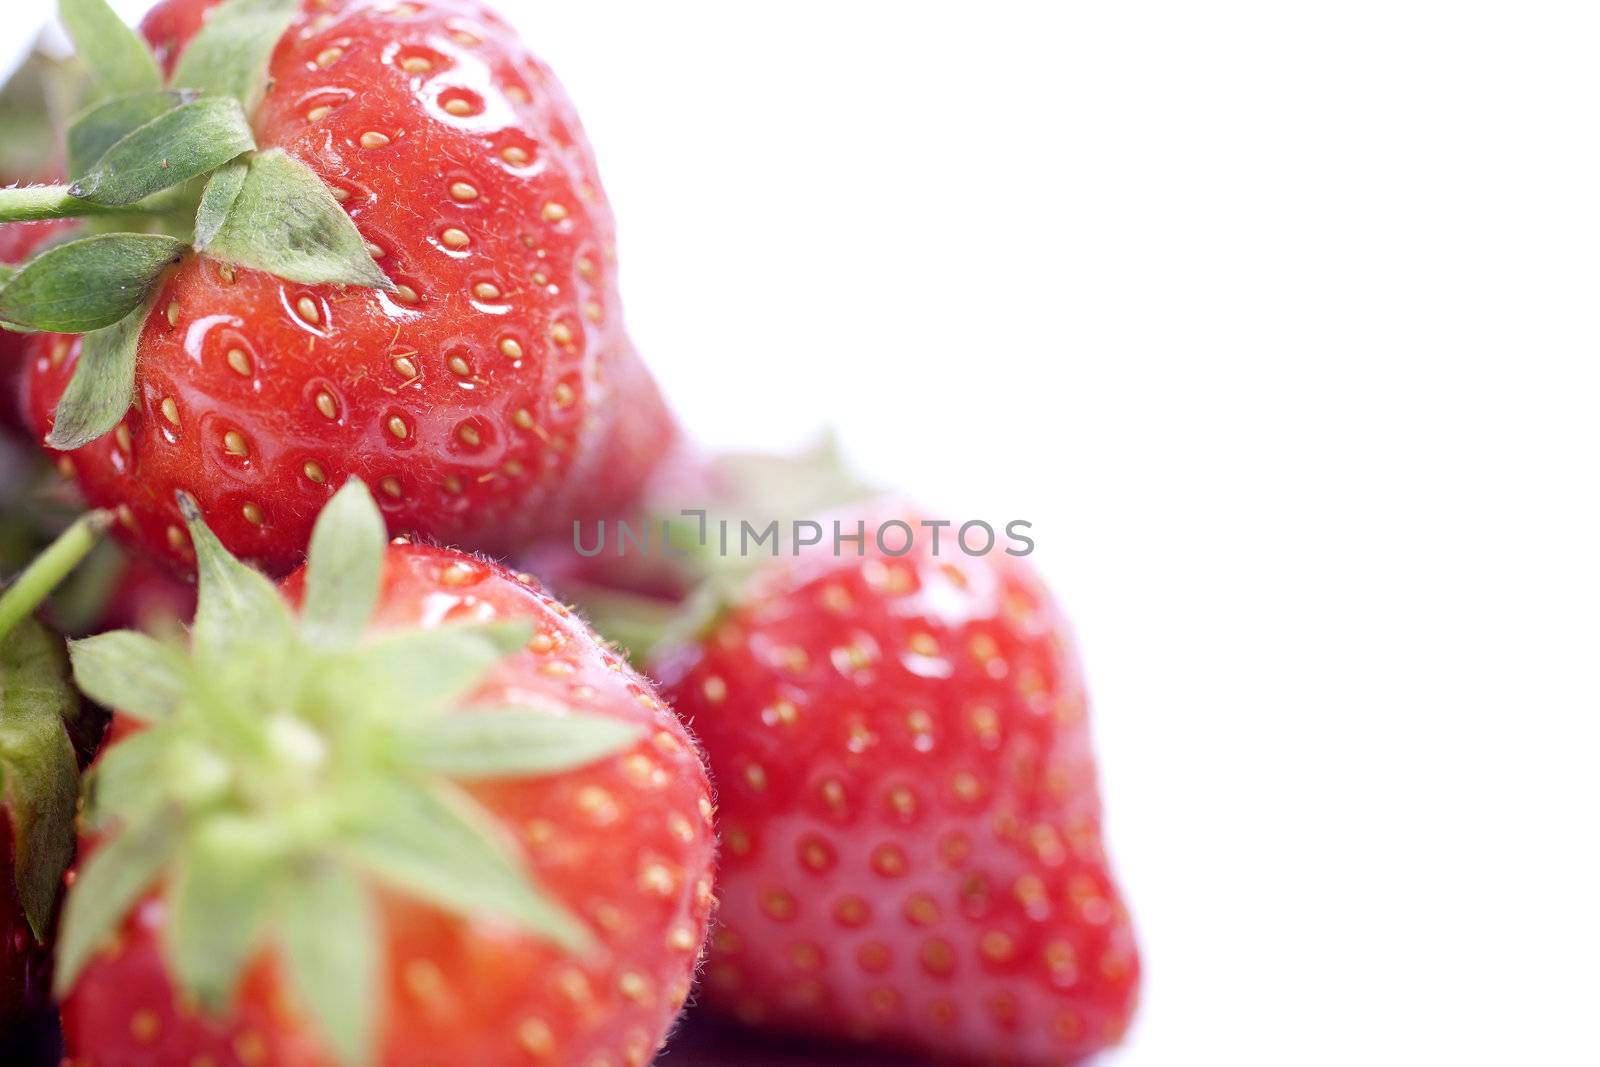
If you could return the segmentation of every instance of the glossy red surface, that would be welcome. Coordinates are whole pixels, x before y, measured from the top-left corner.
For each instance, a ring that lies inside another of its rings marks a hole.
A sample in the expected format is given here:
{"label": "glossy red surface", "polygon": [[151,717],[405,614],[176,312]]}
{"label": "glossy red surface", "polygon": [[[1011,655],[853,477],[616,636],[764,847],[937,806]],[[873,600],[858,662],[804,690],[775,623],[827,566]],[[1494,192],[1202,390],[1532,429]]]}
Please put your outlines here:
{"label": "glossy red surface", "polygon": [[[564,530],[574,517],[609,512],[628,502],[675,429],[655,386],[625,335],[616,281],[613,224],[581,126],[558,83],[498,16],[472,0],[311,0],[273,55],[270,88],[253,122],[261,147],[280,147],[328,180],[400,293],[298,284],[190,255],[166,277],[141,340],[135,404],[119,429],[70,456],[85,493],[97,505],[123,506],[122,537],[182,567],[189,553],[171,494],[180,487],[195,495],[215,532],[232,551],[280,572],[297,563],[320,505],[352,474],[371,485],[391,529],[477,549],[508,552],[533,535]],[[32,347],[30,416],[42,435],[76,360],[77,343],[47,336]],[[144,33],[170,61],[211,0],[168,0],[146,18]]]}
{"label": "glossy red surface", "polygon": [[1045,1065],[1080,1059],[1120,1039],[1137,999],[1139,963],[1131,926],[1105,856],[1082,670],[1066,622],[1027,564],[998,554],[972,559],[953,548],[936,558],[925,536],[907,557],[817,554],[766,566],[697,646],[657,664],[668,696],[703,741],[719,789],[720,906],[703,984],[704,1003],[754,1026],[801,1034],[874,1041],[955,1057]]}

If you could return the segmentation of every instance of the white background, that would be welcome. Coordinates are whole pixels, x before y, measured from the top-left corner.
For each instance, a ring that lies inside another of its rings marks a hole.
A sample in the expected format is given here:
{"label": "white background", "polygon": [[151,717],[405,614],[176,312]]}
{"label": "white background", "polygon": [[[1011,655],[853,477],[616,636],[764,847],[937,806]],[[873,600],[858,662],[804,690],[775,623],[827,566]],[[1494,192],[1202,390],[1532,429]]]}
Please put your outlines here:
{"label": "white background", "polygon": [[961,517],[1034,520],[1044,567],[1079,625],[1095,692],[1111,837],[1145,944],[1149,984],[1140,1022],[1117,1064],[1593,1063],[1600,1058],[1600,885],[1595,873],[1600,645],[1596,292],[1600,292],[1600,77],[1593,6],[1534,2],[892,3],[503,3],[580,103],[621,225],[625,300],[634,334],[691,428],[715,445],[792,446],[830,422],[864,470]]}

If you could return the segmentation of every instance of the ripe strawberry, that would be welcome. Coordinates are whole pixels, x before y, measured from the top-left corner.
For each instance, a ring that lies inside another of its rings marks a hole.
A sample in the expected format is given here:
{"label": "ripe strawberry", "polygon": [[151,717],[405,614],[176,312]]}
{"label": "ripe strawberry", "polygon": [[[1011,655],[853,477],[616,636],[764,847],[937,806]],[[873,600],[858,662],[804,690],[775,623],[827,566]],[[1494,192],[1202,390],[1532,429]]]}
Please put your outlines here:
{"label": "ripe strawberry", "polygon": [[1131,927],[1106,861],[1081,670],[1066,622],[1029,568],[1004,554],[969,558],[946,543],[935,556],[925,535],[908,555],[894,559],[877,549],[770,561],[746,584],[703,640],[658,662],[667,695],[699,732],[719,786],[719,825],[725,854],[719,877],[720,919],[708,965],[707,1001],[753,1024],[882,1040],[971,1057],[1051,1065],[1084,1057],[1119,1039],[1134,1007],[1139,968]]}
{"label": "ripe strawberry", "polygon": [[[657,389],[624,333],[614,265],[613,224],[581,126],[557,82],[500,18],[473,0],[309,0],[298,13],[280,0],[165,0],[145,19],[143,31],[175,83],[185,82],[188,51],[229,12],[284,9],[287,28],[270,57],[258,106],[244,95],[256,156],[303,162],[354,220],[357,264],[323,284],[288,280],[293,271],[252,269],[233,239],[194,237],[204,252],[183,251],[150,290],[151,313],[127,346],[136,374],[130,411],[102,420],[107,433],[71,451],[71,463],[90,502],[119,509],[124,538],[185,568],[193,561],[172,496],[180,488],[197,499],[226,547],[277,572],[289,568],[303,551],[317,510],[348,476],[374,486],[389,529],[498,552],[628,502],[674,428]],[[46,333],[33,345],[27,403],[36,430],[63,445],[58,405],[80,361],[81,342]],[[293,248],[260,249],[273,235],[252,230],[256,256],[290,258]]]}
{"label": "ripe strawberry", "polygon": [[531,580],[455,551],[385,541],[381,517],[362,486],[351,482],[319,517],[307,566],[276,589],[226,553],[186,502],[200,573],[200,596],[188,649],[123,631],[74,643],[71,654],[80,687],[120,707],[112,740],[90,774],[84,820],[96,840],[66,899],[58,975],[69,1054],[97,1067],[211,1063],[316,1067],[327,1064],[647,1064],[687,994],[711,901],[712,840],[706,779],[689,736],[645,684]]}

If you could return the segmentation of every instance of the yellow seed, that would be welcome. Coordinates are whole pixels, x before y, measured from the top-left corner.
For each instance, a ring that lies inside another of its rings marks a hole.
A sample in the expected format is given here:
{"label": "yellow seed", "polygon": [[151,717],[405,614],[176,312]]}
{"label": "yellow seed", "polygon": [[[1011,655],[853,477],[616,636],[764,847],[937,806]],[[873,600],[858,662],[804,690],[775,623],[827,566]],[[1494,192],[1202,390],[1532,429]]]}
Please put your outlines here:
{"label": "yellow seed", "polygon": [[478,447],[481,443],[481,435],[476,428],[468,424],[469,425],[462,425],[458,430],[458,435],[462,441],[470,447]]}
{"label": "yellow seed", "polygon": [[313,461],[307,461],[303,466],[303,473],[306,478],[311,481],[318,484],[324,484],[326,480],[324,472],[320,465]]}
{"label": "yellow seed", "polygon": [[343,188],[335,186],[331,186],[330,191],[335,200],[341,202],[347,201],[351,195],[349,191]]}
{"label": "yellow seed", "polygon": [[545,221],[556,222],[563,220],[568,216],[567,208],[556,202],[552,201],[546,203],[541,210],[542,217]]}
{"label": "yellow seed", "polygon": [[517,359],[523,357],[524,351],[520,343],[514,338],[507,337],[502,339],[499,344],[499,348],[502,354],[507,357],[513,359]]}
{"label": "yellow seed", "polygon": [[461,493],[463,487],[460,479],[453,475],[444,477],[443,484],[446,491],[454,495]]}
{"label": "yellow seed", "polygon": [[593,301],[585,302],[583,310],[586,318],[593,322],[600,323],[602,315],[602,310],[599,304]]}
{"label": "yellow seed", "polygon": [[618,991],[624,996],[634,1001],[643,1001],[648,993],[648,984],[642,976],[634,972],[625,972],[618,977],[617,984]]}
{"label": "yellow seed", "polygon": [[76,477],[76,470],[75,465],[70,457],[65,455],[62,455],[57,458],[56,465],[59,473],[65,478],[70,479]]}
{"label": "yellow seed", "polygon": [[677,926],[669,933],[667,941],[669,947],[682,951],[687,951],[696,947],[696,940],[693,931],[687,926]]}
{"label": "yellow seed", "polygon": [[513,415],[513,421],[520,428],[527,430],[531,430],[535,425],[535,420],[529,411],[524,408],[518,408]]}
{"label": "yellow seed", "polygon": [[219,275],[224,283],[230,285],[234,284],[236,278],[236,274],[233,265],[224,263],[219,265]]}
{"label": "yellow seed", "polygon": [[549,1026],[543,1020],[531,1017],[522,1021],[517,1030],[517,1042],[523,1050],[534,1056],[549,1056],[554,1049],[554,1035]]}
{"label": "yellow seed", "polygon": [[540,271],[536,271],[531,274],[531,279],[536,285],[541,286],[548,284],[548,276],[544,273]]}
{"label": "yellow seed", "polygon": [[519,86],[509,86],[504,91],[506,96],[515,102],[525,104],[531,102],[531,97],[527,90]]}
{"label": "yellow seed", "polygon": [[476,36],[463,30],[452,30],[451,35],[452,39],[457,43],[465,47],[474,47],[482,43],[480,39]]}
{"label": "yellow seed", "polygon": [[414,288],[405,284],[397,284],[394,298],[398,301],[405,304],[416,304],[419,300],[419,295]]}
{"label": "yellow seed", "polygon": [[319,391],[314,398],[315,405],[320,413],[328,419],[334,419],[337,414],[337,404],[332,395],[326,391]]}
{"label": "yellow seed", "polygon": [[[312,108],[306,114],[307,120],[311,122],[317,122],[331,114],[334,106],[327,104],[323,104]],[[335,195],[337,199],[337,193]]]}
{"label": "yellow seed", "polygon": [[180,307],[177,301],[174,300],[168,304],[165,311],[165,315],[170,325],[176,326],[180,316]]}
{"label": "yellow seed", "polygon": [[470,245],[470,237],[463,229],[451,227],[444,230],[441,234],[441,239],[448,247],[460,249]]}
{"label": "yellow seed", "polygon": [[501,291],[498,286],[487,282],[481,282],[474,285],[473,294],[480,301],[491,301],[497,299],[501,296]]}
{"label": "yellow seed", "polygon": [[470,366],[465,359],[460,356],[452,356],[449,360],[447,365],[451,372],[459,376],[465,377],[469,374],[471,370]]}
{"label": "yellow seed", "polygon": [[317,55],[315,61],[317,66],[325,68],[340,58],[343,54],[343,50],[337,47],[333,47],[324,50]]}
{"label": "yellow seed", "polygon": [[409,56],[402,60],[401,67],[406,73],[426,73],[431,71],[433,66],[430,60],[421,56]]}
{"label": "yellow seed", "polygon": [[577,269],[581,277],[588,279],[595,277],[596,271],[593,261],[584,256],[577,261]]}
{"label": "yellow seed", "polygon": [[178,408],[174,399],[170,397],[162,398],[160,405],[160,409],[163,416],[168,422],[175,426],[180,425],[180,420]]}
{"label": "yellow seed", "polygon": [[418,376],[418,368],[413,360],[405,356],[399,356],[392,361],[395,369],[403,378],[412,379]]}
{"label": "yellow seed", "polygon": [[236,456],[247,457],[250,453],[248,444],[241,432],[230,430],[223,435],[223,441],[226,452]]}
{"label": "yellow seed", "polygon": [[159,1018],[154,1011],[146,1009],[136,1012],[133,1016],[130,1023],[130,1032],[137,1042],[147,1044],[154,1040],[158,1033],[160,1028]]}
{"label": "yellow seed", "polygon": [[706,678],[702,685],[702,691],[707,700],[713,703],[719,703],[727,696],[727,687],[725,682],[720,676],[712,675]]}
{"label": "yellow seed", "polygon": [[519,146],[510,146],[501,151],[502,158],[508,163],[515,166],[525,165],[530,159],[528,152]]}
{"label": "yellow seed", "polygon": [[179,527],[175,525],[168,525],[165,531],[165,535],[168,543],[174,550],[178,550],[182,548],[185,542],[185,535],[183,530]]}
{"label": "yellow seed", "polygon": [[296,309],[301,318],[314,325],[321,323],[321,317],[319,309],[315,301],[307,296],[300,296],[296,302]]}
{"label": "yellow seed", "polygon": [[479,198],[479,191],[474,185],[464,181],[455,181],[449,187],[449,192],[452,198],[460,202],[471,202]]}
{"label": "yellow seed", "polygon": [[464,98],[456,97],[448,100],[444,103],[443,107],[446,112],[454,116],[464,116],[470,114],[473,110],[472,104]]}
{"label": "yellow seed", "polygon": [[573,339],[573,334],[570,328],[565,323],[557,322],[550,328],[550,335],[553,341],[560,345],[567,345],[571,343]]}
{"label": "yellow seed", "polygon": [[403,494],[403,490],[398,480],[392,477],[385,477],[379,481],[380,489],[387,495],[398,500]]}
{"label": "yellow seed", "polygon": [[247,502],[241,506],[241,511],[246,521],[253,525],[260,525],[263,520],[263,514],[259,506],[251,502]]}
{"label": "yellow seed", "polygon": [[571,386],[564,382],[559,382],[553,390],[553,399],[555,404],[560,407],[566,407],[573,403],[575,394]]}
{"label": "yellow seed", "polygon": [[397,415],[389,417],[386,423],[386,427],[389,433],[398,439],[404,440],[408,437],[409,429],[404,419]]}
{"label": "yellow seed", "polygon": [[233,348],[227,352],[226,359],[229,365],[234,371],[243,376],[250,376],[253,372],[253,363],[249,355],[241,349]]}
{"label": "yellow seed", "polygon": [[376,149],[384,147],[391,143],[391,138],[381,132],[373,131],[366,131],[359,137],[360,146],[367,149]]}
{"label": "yellow seed", "polygon": [[386,255],[385,250],[379,246],[369,241],[365,243],[365,247],[368,252],[370,257],[374,259],[381,259]]}

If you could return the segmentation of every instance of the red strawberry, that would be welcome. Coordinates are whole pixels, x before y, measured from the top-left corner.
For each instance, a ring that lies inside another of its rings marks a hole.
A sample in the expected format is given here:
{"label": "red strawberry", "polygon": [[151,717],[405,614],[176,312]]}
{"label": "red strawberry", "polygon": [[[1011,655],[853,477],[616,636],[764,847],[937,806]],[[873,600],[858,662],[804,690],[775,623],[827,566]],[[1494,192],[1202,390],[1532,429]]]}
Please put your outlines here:
{"label": "red strawberry", "polygon": [[[368,245],[382,276],[358,285],[308,284],[227,261],[234,246],[215,237],[201,254],[186,250],[150,291],[153,311],[137,334],[132,410],[70,456],[89,501],[118,509],[125,538],[182,566],[193,562],[172,494],[180,488],[198,500],[226,547],[275,571],[289,568],[302,552],[317,510],[349,475],[372,484],[390,529],[489,550],[509,550],[533,534],[565,529],[574,517],[612,511],[632,497],[673,428],[653,381],[624,334],[614,263],[613,224],[579,120],[549,70],[525,50],[507,24],[474,0],[308,0],[272,51],[264,91],[248,117],[257,159],[298,160],[327,185]],[[148,15],[143,31],[175,82],[184,82],[189,48],[225,14],[212,0],[167,0]],[[80,342],[46,334],[35,342],[30,370],[29,414],[40,434],[63,431],[57,406],[79,361]],[[356,241],[359,265],[348,265],[342,281],[374,273]],[[251,0],[230,0],[229,13],[248,8]]]}
{"label": "red strawberry", "polygon": [[772,561],[749,581],[702,641],[660,664],[667,694],[699,732],[719,786],[719,823],[725,854],[719,878],[720,920],[708,966],[707,1001],[751,1023],[918,1045],[929,1050],[1020,1063],[1054,1064],[1085,1057],[1120,1038],[1134,1006],[1139,968],[1131,927],[1106,861],[1081,670],[1066,622],[1027,565],[1000,553],[967,558],[947,538],[935,556],[925,528],[912,553],[893,559],[877,549]]}
{"label": "red strawberry", "polygon": [[318,1067],[335,1062],[404,1065],[647,1064],[687,994],[711,899],[712,840],[706,779],[689,736],[645,684],[530,579],[454,551],[385,541],[381,518],[361,485],[352,482],[321,514],[306,567],[275,588],[230,558],[191,510],[189,532],[198,550],[201,594],[187,649],[120,631],[71,646],[79,685],[120,707],[112,740],[91,773],[85,819],[97,839],[67,898],[58,975],[69,1053],[97,1067],[159,1067],[200,1063]]}

